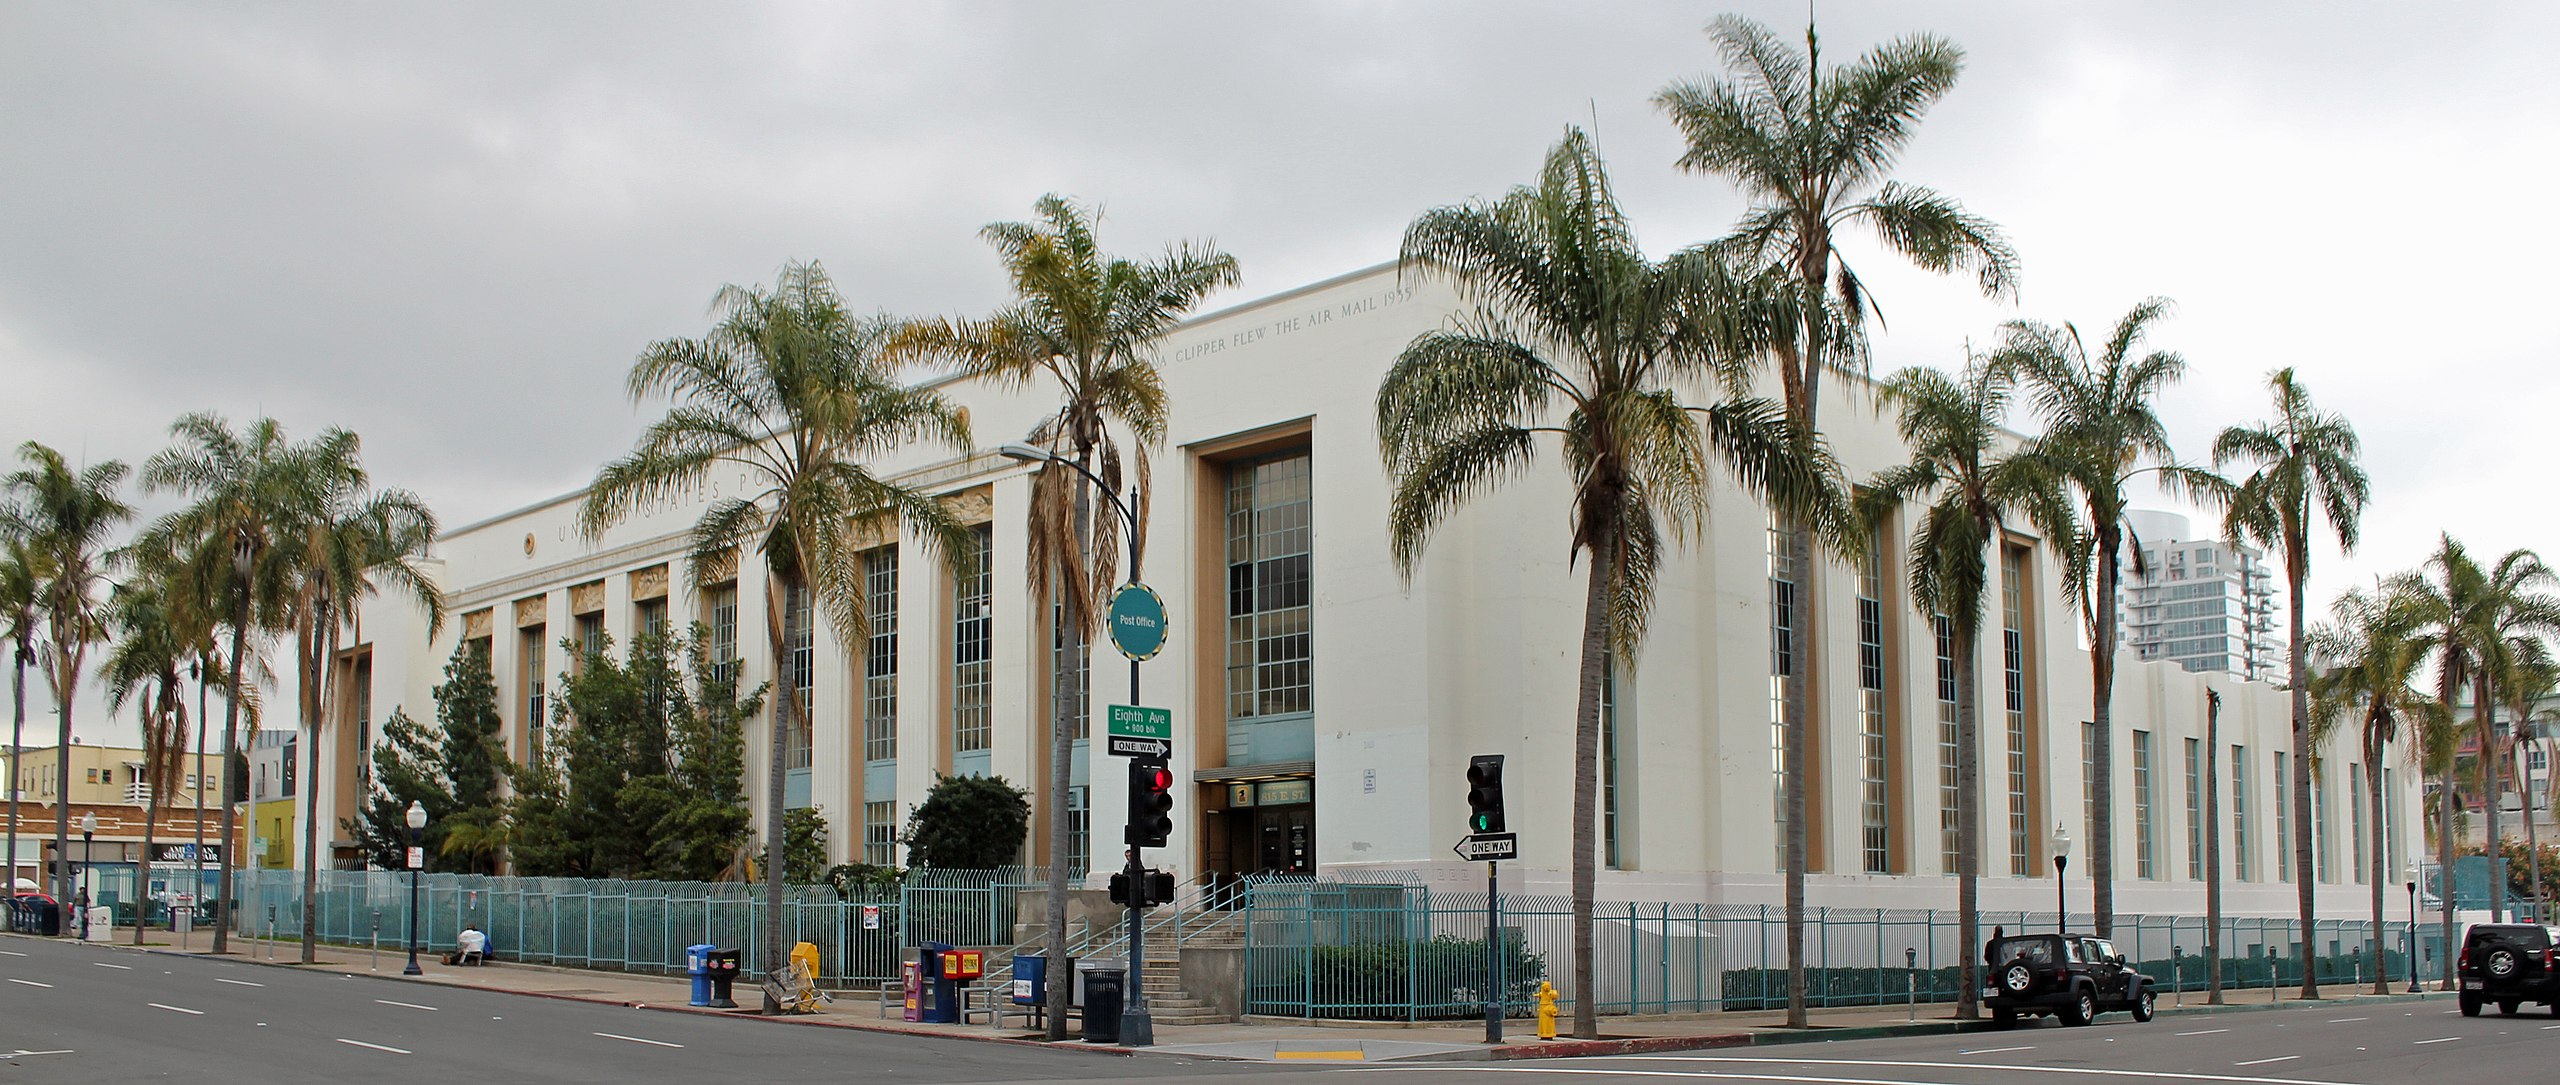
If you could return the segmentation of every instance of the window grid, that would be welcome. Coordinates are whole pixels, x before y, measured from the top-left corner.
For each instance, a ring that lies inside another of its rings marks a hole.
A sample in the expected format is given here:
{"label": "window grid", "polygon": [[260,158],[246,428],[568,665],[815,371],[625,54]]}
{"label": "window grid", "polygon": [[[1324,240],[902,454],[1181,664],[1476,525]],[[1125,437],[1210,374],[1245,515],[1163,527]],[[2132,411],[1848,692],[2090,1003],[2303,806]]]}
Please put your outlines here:
{"label": "window grid", "polygon": [[895,546],[884,546],[864,552],[863,561],[866,613],[871,631],[865,646],[863,678],[864,758],[868,761],[891,761],[897,757],[897,646],[899,554]]}
{"label": "window grid", "polygon": [[973,752],[989,749],[991,734],[990,677],[992,524],[982,524],[973,529],[973,554],[967,574],[955,584],[953,703],[954,752]]}
{"label": "window grid", "polygon": [[1225,511],[1228,597],[1227,689],[1231,720],[1311,712],[1311,460],[1304,450],[1270,458],[1233,464],[1228,468]]}
{"label": "window grid", "polygon": [[2393,831],[2395,827],[2405,827],[2407,814],[2404,803],[2394,784],[2394,770],[2386,766],[2381,770],[2385,803],[2384,837],[2386,845],[2386,868],[2392,878],[2403,878],[2407,869],[2400,831]]}
{"label": "window grid", "polygon": [[738,642],[738,604],[736,587],[734,583],[707,589],[704,594],[704,606],[708,636],[707,654],[717,678],[724,682],[734,681],[737,676]]}
{"label": "window grid", "polygon": [[1091,870],[1091,822],[1090,791],[1088,786],[1075,786],[1068,789],[1069,807],[1067,814],[1067,867],[1072,872],[1083,872]]}
{"label": "window grid", "polygon": [[[1063,690],[1071,716],[1071,736],[1078,740],[1088,739],[1091,680],[1090,673],[1091,654],[1089,650],[1079,652],[1071,645],[1063,601],[1052,603],[1051,628],[1053,633],[1051,662],[1052,676],[1064,676],[1066,684]],[[1044,710],[1054,706],[1044,705]]]}
{"label": "window grid", "polygon": [[2334,869],[2334,843],[2327,814],[2328,802],[2326,798],[2325,771],[2315,758],[2312,766],[2311,787],[2311,838],[2314,854],[2314,875],[2321,883],[2335,883],[2337,879]]}
{"label": "window grid", "polygon": [[1946,615],[1935,615],[1932,620],[1936,650],[1936,683],[1938,718],[1939,773],[1939,810],[1942,870],[1949,873],[1958,873],[1960,830],[1959,797],[1959,733],[1953,624]]}
{"label": "window grid", "polygon": [[356,661],[353,666],[353,707],[357,732],[359,787],[362,793],[370,795],[372,790],[373,747],[372,712],[372,663],[369,655]]}
{"label": "window grid", "polygon": [[2234,745],[2231,749],[2231,770],[2229,776],[2232,790],[2235,870],[2235,880],[2246,881],[2252,880],[2253,870],[2248,802],[2249,760],[2245,746]]}
{"label": "window grid", "polygon": [[813,706],[814,664],[812,595],[804,588],[793,584],[786,589],[784,607],[787,672],[793,696],[793,717],[786,731],[785,768],[797,769],[810,768],[813,762]]}
{"label": "window grid", "polygon": [[643,636],[663,635],[666,631],[668,616],[668,605],[664,598],[641,601],[637,606],[637,619],[635,623],[638,633]]}
{"label": "window grid", "polygon": [[2094,721],[2083,721],[2081,734],[2084,805],[2084,826],[2094,832],[2095,825],[2097,762],[2096,758],[2097,726]]}
{"label": "window grid", "polygon": [[863,862],[877,866],[895,866],[897,825],[895,819],[895,800],[867,801],[863,808]]}
{"label": "window grid", "polygon": [[1858,581],[1858,600],[1861,766],[1861,829],[1864,870],[1869,873],[1890,873],[1889,814],[1887,775],[1886,701],[1884,687],[1884,622],[1883,618],[1881,541],[1871,539],[1861,562]]}
{"label": "window grid", "polygon": [[605,633],[603,617],[600,613],[592,613],[577,616],[575,620],[577,650],[579,657],[572,664],[582,669],[585,657],[602,653],[605,649]]}
{"label": "window grid", "polygon": [[546,676],[544,626],[537,625],[525,629],[521,634],[523,662],[520,681],[523,691],[524,723],[533,750],[538,754],[543,729],[547,721],[545,688]]}
{"label": "window grid", "polygon": [[2296,878],[2289,836],[2291,828],[2291,799],[2287,752],[2277,751],[2274,755],[2274,817],[2278,880],[2290,882]]}
{"label": "window grid", "polygon": [[2025,707],[2024,671],[2025,637],[2022,582],[2025,576],[2024,551],[2014,547],[2003,547],[2003,618],[2004,696],[2007,726],[2006,770],[2008,797],[2010,874],[2029,878],[2036,874],[2030,849],[2030,818],[2028,809],[2026,740],[2028,731]]}
{"label": "window grid", "polygon": [[1622,869],[1618,742],[1618,726],[1613,653],[1604,647],[1601,660],[1600,703],[1600,738],[1604,866],[1610,869]]}
{"label": "window grid", "polygon": [[2156,836],[2154,829],[2153,752],[2152,732],[2136,730],[2133,734],[2137,877],[2141,879],[2158,879]]}
{"label": "window grid", "polygon": [[2183,741],[2184,765],[2186,781],[2187,861],[2189,879],[2200,881],[2204,879],[2203,860],[2204,823],[2203,812],[2203,757],[2200,739],[2186,737]]}
{"label": "window grid", "polygon": [[2363,767],[2359,764],[2349,764],[2349,792],[2348,798],[2351,814],[2350,834],[2352,838],[2352,880],[2359,885],[2368,882],[2368,850],[2366,838],[2365,806],[2360,800],[2365,790]]}
{"label": "window grid", "polygon": [[1788,858],[1787,753],[1787,679],[1793,674],[1793,635],[1795,601],[1794,560],[1791,535],[1773,520],[1768,534],[1771,648],[1769,692],[1775,867],[1785,870]]}

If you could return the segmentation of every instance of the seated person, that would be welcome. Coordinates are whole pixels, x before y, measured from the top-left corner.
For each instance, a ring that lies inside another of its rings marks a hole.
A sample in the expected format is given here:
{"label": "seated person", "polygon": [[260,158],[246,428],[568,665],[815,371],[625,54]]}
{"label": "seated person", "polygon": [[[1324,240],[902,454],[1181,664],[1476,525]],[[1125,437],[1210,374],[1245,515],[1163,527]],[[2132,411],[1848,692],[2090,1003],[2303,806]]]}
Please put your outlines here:
{"label": "seated person", "polygon": [[457,937],[457,949],[443,958],[446,965],[477,965],[485,962],[487,946],[487,936],[474,925],[466,925]]}

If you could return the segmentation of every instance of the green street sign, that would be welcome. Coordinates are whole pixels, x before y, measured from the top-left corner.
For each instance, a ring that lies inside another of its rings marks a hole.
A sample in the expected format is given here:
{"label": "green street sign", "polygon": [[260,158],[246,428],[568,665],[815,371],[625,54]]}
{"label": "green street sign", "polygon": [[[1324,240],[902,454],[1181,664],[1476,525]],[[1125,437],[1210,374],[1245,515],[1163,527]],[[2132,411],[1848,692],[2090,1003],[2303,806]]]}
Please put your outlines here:
{"label": "green street sign", "polygon": [[1113,737],[1143,738],[1169,740],[1173,738],[1173,719],[1170,709],[1116,705],[1112,705],[1108,707],[1107,735]]}
{"label": "green street sign", "polygon": [[1108,617],[1111,640],[1124,656],[1134,661],[1150,659],[1161,650],[1167,639],[1168,621],[1166,608],[1158,594],[1142,583],[1133,582],[1120,588],[1113,598]]}

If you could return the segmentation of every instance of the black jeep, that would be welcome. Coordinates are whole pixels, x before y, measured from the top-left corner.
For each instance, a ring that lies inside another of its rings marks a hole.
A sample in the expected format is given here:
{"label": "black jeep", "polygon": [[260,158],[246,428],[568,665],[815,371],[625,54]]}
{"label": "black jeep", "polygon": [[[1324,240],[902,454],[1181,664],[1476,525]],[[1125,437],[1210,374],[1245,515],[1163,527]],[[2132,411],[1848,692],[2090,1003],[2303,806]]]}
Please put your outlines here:
{"label": "black jeep", "polygon": [[2007,1028],[2021,1016],[2057,1016],[2067,1026],[2087,1025],[2099,1012],[2125,1010],[2139,1023],[2153,1018],[2156,998],[2150,979],[2130,967],[2108,941],[2089,936],[2062,934],[2027,934],[1992,939],[1985,948],[1986,982],[1980,993],[1995,1022]]}
{"label": "black jeep", "polygon": [[2525,1001],[2547,1004],[2555,1016],[2560,1016],[2560,967],[2555,967],[2555,948],[2551,929],[2535,924],[2475,924],[2468,929],[2457,965],[2460,980],[2459,1007],[2464,1016],[2478,1016],[2485,1004],[2496,1004],[2504,1015],[2514,1015]]}

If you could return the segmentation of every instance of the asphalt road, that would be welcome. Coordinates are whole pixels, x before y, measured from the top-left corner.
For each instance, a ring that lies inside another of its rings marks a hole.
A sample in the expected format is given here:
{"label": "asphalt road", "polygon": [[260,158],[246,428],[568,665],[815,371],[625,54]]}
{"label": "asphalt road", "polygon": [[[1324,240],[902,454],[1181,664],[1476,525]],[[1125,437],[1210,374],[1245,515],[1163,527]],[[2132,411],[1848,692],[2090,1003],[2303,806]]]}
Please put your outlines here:
{"label": "asphalt road", "polygon": [[1126,1058],[1034,1047],[733,1020],[30,939],[0,938],[0,1083],[178,1080],[271,1083],[428,1082],[860,1082],[924,1085],[1233,1076],[1259,1067],[1170,1057]]}

